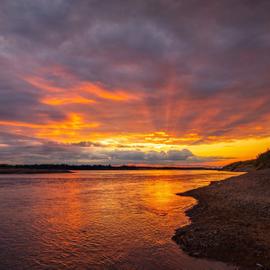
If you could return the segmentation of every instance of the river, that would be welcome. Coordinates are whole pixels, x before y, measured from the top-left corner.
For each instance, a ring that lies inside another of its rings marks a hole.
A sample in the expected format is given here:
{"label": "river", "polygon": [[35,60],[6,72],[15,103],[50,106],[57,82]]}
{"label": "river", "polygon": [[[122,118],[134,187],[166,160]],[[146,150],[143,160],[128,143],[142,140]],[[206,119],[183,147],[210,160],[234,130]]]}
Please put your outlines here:
{"label": "river", "polygon": [[235,268],[219,262],[192,258],[186,255],[171,239],[176,229],[188,223],[184,211],[196,202],[193,198],[177,196],[176,193],[207,185],[212,181],[218,181],[237,174],[228,172],[200,170],[196,171],[186,170],[144,170],[140,171],[77,171],[70,174],[0,175],[0,269],[20,270],[25,269],[60,269],[157,270],[211,270],[230,270]]}

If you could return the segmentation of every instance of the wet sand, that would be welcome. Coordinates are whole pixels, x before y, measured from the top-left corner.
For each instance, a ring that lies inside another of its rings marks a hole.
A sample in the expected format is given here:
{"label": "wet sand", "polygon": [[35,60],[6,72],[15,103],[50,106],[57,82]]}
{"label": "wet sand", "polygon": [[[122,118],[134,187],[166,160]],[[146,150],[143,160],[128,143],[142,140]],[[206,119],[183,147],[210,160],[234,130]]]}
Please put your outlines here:
{"label": "wet sand", "polygon": [[217,260],[240,266],[240,269],[270,269],[270,169],[267,169],[229,178],[223,181],[213,183],[208,186],[179,194],[182,196],[192,196],[198,200],[198,204],[185,212],[191,219],[190,224],[177,230],[173,238],[181,247],[185,251],[192,256]]}

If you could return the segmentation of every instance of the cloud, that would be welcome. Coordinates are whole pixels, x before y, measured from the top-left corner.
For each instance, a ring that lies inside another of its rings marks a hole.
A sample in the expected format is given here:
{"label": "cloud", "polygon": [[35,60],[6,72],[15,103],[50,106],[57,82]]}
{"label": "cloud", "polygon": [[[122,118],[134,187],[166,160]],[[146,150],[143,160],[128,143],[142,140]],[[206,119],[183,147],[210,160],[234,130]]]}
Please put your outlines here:
{"label": "cloud", "polygon": [[103,147],[103,144],[89,141],[81,141],[83,142],[74,143],[70,144],[74,146],[87,147]]}
{"label": "cloud", "polygon": [[204,164],[205,162],[223,160],[223,157],[201,157],[194,155],[189,149],[162,151],[148,151],[144,152],[140,150],[113,150],[107,149],[102,145],[90,142],[84,142],[69,144],[62,144],[49,141],[35,139],[30,137],[11,134],[3,132],[0,135],[0,163],[5,163],[10,160],[15,164],[25,163],[30,164],[47,163],[90,164],[110,164],[114,165],[129,164],[135,164],[164,165],[169,164],[173,165],[194,164]]}
{"label": "cloud", "polygon": [[[23,135],[26,129],[31,138],[53,140],[57,143],[85,141],[100,142],[99,137],[107,140],[124,132],[130,134],[139,133],[144,134],[163,131],[175,138],[186,138],[187,134],[193,133],[198,135],[196,140],[192,139],[180,148],[210,143],[230,141],[234,139],[259,138],[270,136],[270,85],[269,72],[270,68],[269,1],[256,2],[249,0],[240,1],[226,0],[217,1],[209,0],[204,3],[198,0],[191,1],[155,0],[146,1],[118,0],[113,1],[57,0],[50,3],[43,0],[10,1],[2,0],[0,4],[0,113],[1,131]],[[83,123],[77,125],[75,121],[71,121],[72,115],[78,116]],[[73,122],[68,127],[63,129],[63,123]],[[135,157],[139,158],[140,153],[136,153]],[[180,143],[175,139],[175,145]]]}

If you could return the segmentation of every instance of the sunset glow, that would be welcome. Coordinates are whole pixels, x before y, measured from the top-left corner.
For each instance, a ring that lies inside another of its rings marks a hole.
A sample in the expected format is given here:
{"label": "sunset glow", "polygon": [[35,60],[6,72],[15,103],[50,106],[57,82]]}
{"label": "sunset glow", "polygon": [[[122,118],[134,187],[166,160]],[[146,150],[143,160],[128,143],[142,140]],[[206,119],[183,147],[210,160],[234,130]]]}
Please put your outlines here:
{"label": "sunset glow", "polygon": [[[154,14],[151,8],[136,1],[128,1],[121,5],[122,9],[113,9],[113,2],[105,6],[97,2],[90,7],[82,0],[73,8],[63,1],[56,1],[50,6],[43,2],[29,1],[29,5],[7,3],[1,11],[0,56],[1,72],[0,83],[0,163],[61,163],[174,165],[221,165],[234,161],[253,158],[270,147],[270,91],[269,24],[265,23],[269,15],[261,5],[247,4],[243,9],[240,3],[231,10],[225,1],[213,2],[206,8],[194,8],[189,2],[157,1]],[[248,31],[251,17],[253,21],[252,32]],[[192,16],[182,16],[178,14],[189,14]],[[254,8],[257,12],[254,20]]]}

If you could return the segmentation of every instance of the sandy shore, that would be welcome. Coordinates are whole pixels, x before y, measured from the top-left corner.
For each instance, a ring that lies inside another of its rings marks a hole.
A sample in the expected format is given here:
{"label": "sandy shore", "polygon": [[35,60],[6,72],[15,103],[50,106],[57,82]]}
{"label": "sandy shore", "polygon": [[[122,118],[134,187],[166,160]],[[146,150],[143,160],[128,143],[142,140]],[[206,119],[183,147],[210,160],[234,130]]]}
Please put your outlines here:
{"label": "sandy shore", "polygon": [[270,269],[270,169],[254,172],[230,178],[224,181],[212,183],[209,186],[189,191],[178,195],[185,196],[192,196],[198,200],[198,204],[186,212],[191,220],[191,224],[177,230],[173,238],[181,247],[185,251],[192,256],[209,258],[238,265],[242,269]]}

